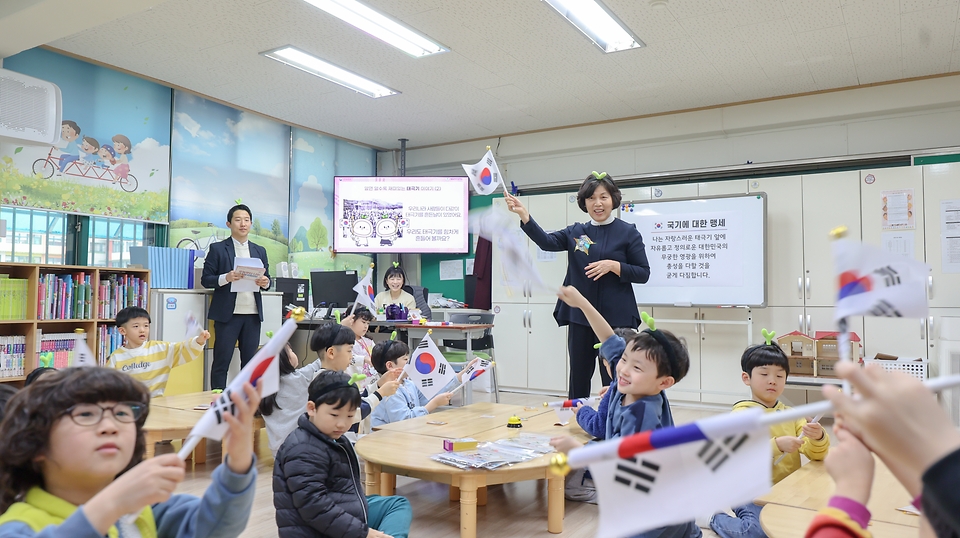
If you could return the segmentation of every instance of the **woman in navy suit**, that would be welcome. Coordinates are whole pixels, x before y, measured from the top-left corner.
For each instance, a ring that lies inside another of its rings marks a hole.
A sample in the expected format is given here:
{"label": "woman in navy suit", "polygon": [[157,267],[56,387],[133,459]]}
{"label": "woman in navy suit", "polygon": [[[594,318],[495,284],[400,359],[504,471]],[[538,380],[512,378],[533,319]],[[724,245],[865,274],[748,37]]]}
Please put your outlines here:
{"label": "woman in navy suit", "polygon": [[[508,208],[520,217],[522,230],[544,251],[566,251],[568,255],[568,268],[563,284],[574,286],[590,301],[612,327],[628,327],[636,329],[641,323],[632,284],[648,282],[650,271],[642,238],[636,227],[615,217],[612,212],[621,204],[621,192],[606,173],[593,172],[582,184],[577,195],[578,206],[591,217],[589,222],[573,224],[562,230],[546,234],[516,197],[505,194]],[[568,348],[570,357],[569,398],[589,397],[594,367],[599,363],[594,346],[598,341],[583,313],[558,300],[553,316],[560,326],[568,325]],[[611,377],[600,363],[600,373],[604,386],[609,385]]]}

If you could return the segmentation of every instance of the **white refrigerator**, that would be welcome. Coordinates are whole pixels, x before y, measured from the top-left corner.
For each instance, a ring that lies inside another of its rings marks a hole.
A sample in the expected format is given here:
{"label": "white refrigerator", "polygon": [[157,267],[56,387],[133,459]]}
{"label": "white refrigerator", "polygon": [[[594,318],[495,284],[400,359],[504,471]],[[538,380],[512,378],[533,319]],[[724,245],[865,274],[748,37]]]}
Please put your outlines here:
{"label": "white refrigerator", "polygon": [[[216,336],[206,317],[212,290],[200,289],[153,289],[151,293],[151,338],[174,342],[185,340],[188,315],[192,312],[201,326],[211,331],[211,340]],[[210,390],[209,380],[213,357],[212,340],[207,343],[203,359],[172,369],[165,395],[173,395]],[[283,310],[282,293],[276,292],[262,292],[264,320],[261,326],[259,342],[261,346],[267,341],[266,332],[270,331],[276,333],[281,325],[281,314]],[[235,349],[232,361],[228,370],[228,383],[239,373],[240,367],[239,350]]]}
{"label": "white refrigerator", "polygon": [[[193,290],[187,289],[152,289],[150,298],[151,330],[151,339],[172,342],[180,342],[186,340],[187,318],[192,314],[201,326],[207,328],[206,314],[210,293],[202,289]],[[205,356],[188,364],[174,368],[171,372],[165,393],[167,396],[201,391],[205,389]]]}

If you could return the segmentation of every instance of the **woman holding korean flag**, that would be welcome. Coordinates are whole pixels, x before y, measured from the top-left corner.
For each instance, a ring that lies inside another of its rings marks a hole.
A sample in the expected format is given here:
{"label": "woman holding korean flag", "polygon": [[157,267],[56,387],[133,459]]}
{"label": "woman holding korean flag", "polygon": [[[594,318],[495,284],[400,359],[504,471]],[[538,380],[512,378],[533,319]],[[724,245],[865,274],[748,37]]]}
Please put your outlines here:
{"label": "woman holding korean flag", "polygon": [[[574,224],[556,232],[546,233],[535,221],[519,199],[505,192],[508,209],[520,217],[522,229],[543,251],[568,252],[568,266],[563,285],[574,286],[592,303],[611,326],[637,328],[641,321],[632,287],[633,283],[646,283],[651,275],[642,238],[636,227],[617,218],[612,212],[621,204],[621,192],[606,173],[592,172],[580,186],[577,196],[578,206],[591,217],[588,222]],[[560,326],[568,325],[568,347],[570,358],[569,398],[589,397],[594,368],[599,363],[594,346],[598,341],[581,311],[569,307],[559,299],[553,315]],[[600,372],[604,387],[612,381],[610,375],[601,363]]]}

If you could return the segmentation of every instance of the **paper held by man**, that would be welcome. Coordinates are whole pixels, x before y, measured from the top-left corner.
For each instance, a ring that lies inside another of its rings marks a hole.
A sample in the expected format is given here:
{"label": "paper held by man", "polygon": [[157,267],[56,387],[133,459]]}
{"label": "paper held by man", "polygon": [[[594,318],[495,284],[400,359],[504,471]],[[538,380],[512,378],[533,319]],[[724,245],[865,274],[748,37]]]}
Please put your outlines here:
{"label": "paper held by man", "polygon": [[266,273],[262,261],[258,258],[252,258],[236,257],[234,263],[234,271],[241,274],[241,279],[231,282],[231,292],[259,292],[260,288],[255,282]]}

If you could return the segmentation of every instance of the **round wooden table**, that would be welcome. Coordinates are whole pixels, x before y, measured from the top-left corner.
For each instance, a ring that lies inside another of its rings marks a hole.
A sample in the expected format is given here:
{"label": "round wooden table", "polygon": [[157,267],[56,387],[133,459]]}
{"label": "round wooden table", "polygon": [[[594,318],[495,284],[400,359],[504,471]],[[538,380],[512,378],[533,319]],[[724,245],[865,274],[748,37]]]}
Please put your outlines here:
{"label": "round wooden table", "polygon": [[[393,424],[390,429],[376,431],[361,438],[356,444],[356,451],[365,461],[365,487],[367,494],[393,495],[396,474],[451,485],[451,500],[457,500],[457,492],[454,488],[459,490],[461,538],[475,538],[477,531],[477,504],[485,505],[485,486],[541,479],[548,480],[547,529],[550,533],[560,533],[563,529],[564,505],[564,477],[553,475],[549,470],[550,453],[530,461],[494,470],[466,470],[432,461],[429,456],[442,452],[442,433],[445,425],[436,425],[435,436],[396,430],[403,425],[409,425],[410,429],[416,431],[427,421],[445,421],[445,411]],[[572,434],[585,442],[589,437],[574,423],[561,427],[555,426],[556,413],[537,410],[538,414],[525,420],[521,429],[506,428],[505,421],[493,426],[478,420],[477,428],[488,428],[468,435],[479,441],[492,441],[526,433],[549,435]],[[462,435],[464,422],[446,421]],[[481,404],[493,414],[499,404]]]}

